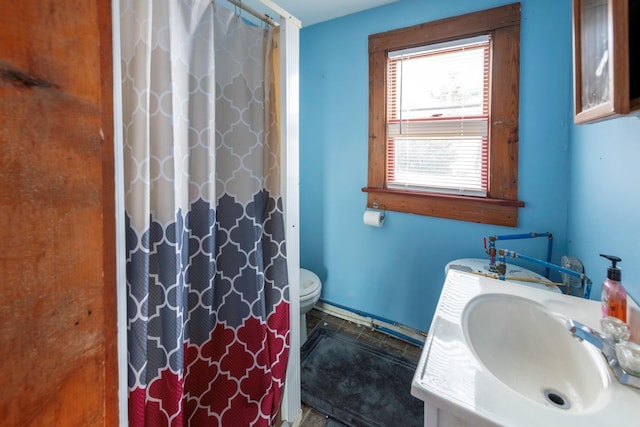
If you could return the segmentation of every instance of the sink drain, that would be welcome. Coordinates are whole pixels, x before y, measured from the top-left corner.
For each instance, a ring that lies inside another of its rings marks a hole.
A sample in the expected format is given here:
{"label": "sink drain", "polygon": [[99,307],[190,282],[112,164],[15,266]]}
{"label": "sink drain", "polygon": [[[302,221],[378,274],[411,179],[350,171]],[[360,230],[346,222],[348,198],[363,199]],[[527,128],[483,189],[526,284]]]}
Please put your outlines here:
{"label": "sink drain", "polygon": [[569,409],[571,406],[569,400],[556,390],[550,389],[544,389],[544,395],[545,399],[554,406],[563,409]]}

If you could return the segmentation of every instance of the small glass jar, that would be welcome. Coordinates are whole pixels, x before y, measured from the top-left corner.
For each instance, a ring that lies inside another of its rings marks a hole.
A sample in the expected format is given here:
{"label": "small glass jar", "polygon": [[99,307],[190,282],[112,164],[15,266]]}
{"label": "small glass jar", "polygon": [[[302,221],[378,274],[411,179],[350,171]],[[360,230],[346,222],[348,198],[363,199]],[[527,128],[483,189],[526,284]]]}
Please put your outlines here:
{"label": "small glass jar", "polygon": [[640,376],[640,345],[627,341],[622,341],[617,343],[615,349],[619,365],[630,375]]}
{"label": "small glass jar", "polygon": [[603,336],[616,342],[627,341],[630,337],[630,330],[627,324],[618,318],[610,316],[606,316],[601,319],[600,322]]}

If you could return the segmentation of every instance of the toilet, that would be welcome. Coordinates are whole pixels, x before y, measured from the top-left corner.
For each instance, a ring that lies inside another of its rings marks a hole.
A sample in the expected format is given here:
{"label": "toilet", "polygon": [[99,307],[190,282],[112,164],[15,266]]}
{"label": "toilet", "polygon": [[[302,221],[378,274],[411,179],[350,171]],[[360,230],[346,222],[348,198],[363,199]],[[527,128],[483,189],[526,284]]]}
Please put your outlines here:
{"label": "toilet", "polygon": [[304,344],[307,338],[306,315],[318,301],[321,293],[321,282],[318,276],[314,273],[306,269],[300,268],[300,345]]}

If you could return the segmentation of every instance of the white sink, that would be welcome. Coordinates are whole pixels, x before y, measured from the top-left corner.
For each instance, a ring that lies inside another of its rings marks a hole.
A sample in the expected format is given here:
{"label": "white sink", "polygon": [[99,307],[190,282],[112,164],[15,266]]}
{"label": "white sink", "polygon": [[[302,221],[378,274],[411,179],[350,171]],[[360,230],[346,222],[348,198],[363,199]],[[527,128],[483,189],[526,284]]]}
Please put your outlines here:
{"label": "white sink", "polygon": [[640,405],[640,391],[618,383],[600,352],[588,343],[574,338],[564,325],[564,319],[574,319],[594,329],[599,329],[600,303],[457,271],[449,271],[412,384],[412,394],[425,402],[425,425],[488,426],[603,426],[608,425],[637,427],[637,409]]}
{"label": "white sink", "polygon": [[568,332],[563,319],[551,313],[540,304],[529,299],[507,294],[484,294],[470,300],[463,311],[462,326],[465,338],[476,357],[497,379],[521,395],[543,404],[548,402],[562,409],[587,410],[599,405],[608,390],[607,380],[598,374],[601,364],[601,357],[591,351]]}

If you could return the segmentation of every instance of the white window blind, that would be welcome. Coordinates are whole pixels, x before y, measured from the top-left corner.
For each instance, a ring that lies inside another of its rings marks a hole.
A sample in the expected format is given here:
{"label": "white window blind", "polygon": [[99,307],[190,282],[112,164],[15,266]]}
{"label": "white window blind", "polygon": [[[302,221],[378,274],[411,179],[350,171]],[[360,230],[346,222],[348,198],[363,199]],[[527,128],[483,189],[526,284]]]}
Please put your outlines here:
{"label": "white window blind", "polygon": [[489,141],[488,128],[489,117],[490,47],[490,36],[479,36],[388,53],[387,65],[387,187],[417,191],[486,196]]}

